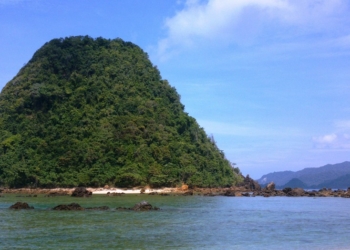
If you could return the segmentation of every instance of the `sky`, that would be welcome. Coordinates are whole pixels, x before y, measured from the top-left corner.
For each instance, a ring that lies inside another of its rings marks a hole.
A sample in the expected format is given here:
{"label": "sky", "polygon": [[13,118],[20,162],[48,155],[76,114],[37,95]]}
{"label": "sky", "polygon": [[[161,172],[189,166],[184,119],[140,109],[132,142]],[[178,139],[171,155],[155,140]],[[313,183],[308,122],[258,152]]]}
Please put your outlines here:
{"label": "sky", "polygon": [[163,78],[176,88],[187,113],[196,119],[209,136],[213,136],[219,148],[224,151],[227,159],[237,165],[243,174],[257,179],[266,173],[289,170],[295,171],[310,167],[318,167],[350,160],[350,0],[204,0],[104,0],[76,1],[49,0],[0,0],[0,90],[4,87],[43,44],[55,38],[83,35],[113,39],[118,38],[135,43],[143,49],[160,71]]}

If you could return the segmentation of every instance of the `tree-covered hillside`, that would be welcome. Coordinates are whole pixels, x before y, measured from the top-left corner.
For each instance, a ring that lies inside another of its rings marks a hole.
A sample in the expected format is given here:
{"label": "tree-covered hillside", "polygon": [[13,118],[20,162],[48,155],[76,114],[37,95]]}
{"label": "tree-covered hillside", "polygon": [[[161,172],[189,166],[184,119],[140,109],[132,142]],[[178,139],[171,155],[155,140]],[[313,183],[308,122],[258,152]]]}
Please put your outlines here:
{"label": "tree-covered hillside", "polygon": [[149,185],[154,186],[172,186],[182,183],[198,187],[221,186],[230,186],[238,181],[237,169],[232,168],[223,153],[198,125],[195,119],[186,114],[178,93],[167,81],[162,79],[158,70],[150,62],[147,55],[138,46],[120,39],[111,40],[79,36],[62,39],[55,39],[47,43],[35,53],[33,57],[4,88],[0,95],[0,186],[20,187],[27,186],[52,187],[60,186],[64,187],[81,185],[92,186],[110,185],[125,186]]}

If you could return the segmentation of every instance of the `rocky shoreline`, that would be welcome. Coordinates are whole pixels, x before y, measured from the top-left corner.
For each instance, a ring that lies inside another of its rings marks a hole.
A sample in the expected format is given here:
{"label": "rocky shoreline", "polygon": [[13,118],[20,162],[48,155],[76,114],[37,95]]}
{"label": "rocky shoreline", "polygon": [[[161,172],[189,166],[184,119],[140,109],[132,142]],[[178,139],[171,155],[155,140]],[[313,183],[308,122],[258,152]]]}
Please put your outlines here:
{"label": "rocky shoreline", "polygon": [[82,187],[74,188],[65,188],[45,189],[35,188],[5,189],[0,189],[0,197],[4,194],[16,194],[25,195],[28,197],[35,197],[38,195],[44,195],[48,197],[61,196],[84,197],[90,197],[94,194],[104,194],[108,196],[121,196],[125,194],[154,195],[159,195],[164,196],[175,195],[190,196],[194,195],[211,196],[246,197],[257,197],[255,196],[268,197],[282,196],[289,197],[335,197],[350,198],[350,187],[346,190],[340,189],[336,190],[324,188],[319,190],[305,190],[301,188],[285,188],[282,190],[275,189],[275,184],[272,182],[268,184],[265,188],[261,188],[259,184],[252,179],[249,176],[243,177],[243,181],[234,187],[222,188],[190,188],[186,185],[176,188],[167,188],[155,189],[140,187],[129,189],[125,189],[111,188],[107,186],[103,188],[86,188]]}

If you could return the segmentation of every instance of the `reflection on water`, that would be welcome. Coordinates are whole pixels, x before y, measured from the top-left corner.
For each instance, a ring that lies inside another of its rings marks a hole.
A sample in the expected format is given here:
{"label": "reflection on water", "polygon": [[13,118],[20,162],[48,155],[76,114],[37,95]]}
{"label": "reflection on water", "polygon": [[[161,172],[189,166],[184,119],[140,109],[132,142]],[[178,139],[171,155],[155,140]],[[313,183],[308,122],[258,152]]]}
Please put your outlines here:
{"label": "reflection on water", "polygon": [[[336,198],[297,198],[279,197],[267,198],[257,197],[253,198],[241,197],[200,197],[129,195],[118,197],[109,197],[102,195],[95,195],[91,198],[53,197],[43,197],[31,198],[5,194],[5,198],[0,198],[0,249],[159,249],[167,248],[172,249],[346,249],[350,244],[349,230],[350,218],[350,199]],[[59,204],[66,204],[76,202],[85,207],[108,205],[112,209],[108,211],[52,211],[51,208]],[[146,200],[163,210],[146,212],[116,211],[116,207],[131,207],[142,200]],[[34,210],[13,211],[7,208],[18,201],[26,202],[35,207]]]}

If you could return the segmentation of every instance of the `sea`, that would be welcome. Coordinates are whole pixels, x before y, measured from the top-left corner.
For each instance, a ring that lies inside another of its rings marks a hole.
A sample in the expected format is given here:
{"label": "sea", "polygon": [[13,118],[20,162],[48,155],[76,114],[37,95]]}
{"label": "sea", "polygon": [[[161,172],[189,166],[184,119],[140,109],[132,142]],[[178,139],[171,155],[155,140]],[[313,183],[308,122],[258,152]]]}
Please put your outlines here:
{"label": "sea", "polygon": [[[0,249],[250,249],[309,249],[350,249],[350,199],[330,197],[319,197],[315,198],[305,197],[232,197],[216,196],[212,197],[200,196],[171,196],[131,195],[118,196],[94,195],[90,198],[58,197],[46,197],[42,195],[35,197],[20,197],[15,194],[4,194],[0,199]],[[84,207],[108,206],[112,209],[105,211],[55,211],[51,209],[60,204],[68,204],[73,202],[77,203]],[[131,207],[144,200],[162,209],[157,211],[117,211],[116,207]],[[8,208],[17,201],[26,202],[35,208],[31,210],[12,210]]]}

